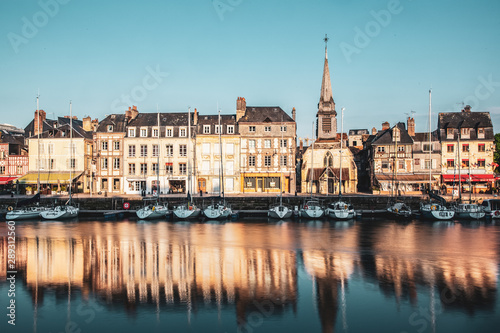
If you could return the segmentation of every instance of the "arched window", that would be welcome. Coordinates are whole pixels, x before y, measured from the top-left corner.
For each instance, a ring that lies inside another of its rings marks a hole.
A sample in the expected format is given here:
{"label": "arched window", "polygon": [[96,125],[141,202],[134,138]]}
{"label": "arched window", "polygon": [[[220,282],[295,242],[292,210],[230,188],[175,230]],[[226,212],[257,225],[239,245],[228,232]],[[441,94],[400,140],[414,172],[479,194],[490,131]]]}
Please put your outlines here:
{"label": "arched window", "polygon": [[333,157],[330,151],[325,154],[324,161],[324,166],[327,167],[333,167]]}

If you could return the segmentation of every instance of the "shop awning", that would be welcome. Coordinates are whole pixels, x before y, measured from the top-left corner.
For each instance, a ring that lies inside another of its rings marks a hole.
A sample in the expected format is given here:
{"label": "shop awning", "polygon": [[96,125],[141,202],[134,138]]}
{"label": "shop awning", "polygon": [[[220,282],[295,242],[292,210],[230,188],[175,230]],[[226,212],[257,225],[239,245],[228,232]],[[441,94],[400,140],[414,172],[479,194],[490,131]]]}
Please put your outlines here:
{"label": "shop awning", "polygon": [[[66,172],[46,172],[40,173],[40,184],[56,184],[60,183],[61,184],[68,183],[71,175],[73,180],[78,179],[83,173],[83,171],[72,172],[74,173]],[[25,175],[19,178],[19,184],[37,184],[38,172],[33,172]]]}
{"label": "shop awning", "polygon": [[0,178],[0,185],[5,185],[9,183],[10,182],[12,182],[18,178],[19,177],[2,176]]}
{"label": "shop awning", "polygon": [[[472,182],[491,182],[495,179],[493,174],[472,174],[470,178]],[[443,181],[447,182],[454,181],[459,181],[460,178],[462,182],[463,181],[468,181],[469,179],[469,175],[467,174],[461,174],[459,179],[459,175],[442,175],[443,179]]]}
{"label": "shop awning", "polygon": [[[417,183],[424,183],[429,182],[429,175],[427,174],[418,174],[402,175],[398,175],[378,174],[380,175],[375,175],[376,179],[380,182],[392,182],[392,181],[396,182]],[[434,177],[433,175],[433,181],[438,177],[440,177],[435,175]]]}

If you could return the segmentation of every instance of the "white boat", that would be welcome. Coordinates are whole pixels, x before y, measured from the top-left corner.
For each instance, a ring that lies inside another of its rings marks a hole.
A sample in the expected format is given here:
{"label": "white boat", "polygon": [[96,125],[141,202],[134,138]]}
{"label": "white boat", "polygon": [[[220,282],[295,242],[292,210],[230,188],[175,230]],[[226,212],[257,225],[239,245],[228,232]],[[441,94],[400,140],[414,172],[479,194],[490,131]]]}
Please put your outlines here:
{"label": "white boat", "polygon": [[188,219],[192,219],[197,218],[199,217],[201,213],[201,209],[196,206],[195,204],[191,203],[186,203],[188,204],[181,205],[174,208],[173,211],[175,218],[183,220]]}
{"label": "white boat", "polygon": [[304,218],[311,219],[315,219],[323,217],[324,213],[324,209],[321,207],[320,203],[316,200],[309,200],[301,207],[300,212],[300,216]]}
{"label": "white boat", "polygon": [[484,208],[485,214],[487,217],[496,219],[500,218],[500,199],[487,199],[482,202],[481,206]]}
{"label": "white boat", "polygon": [[20,208],[12,209],[6,213],[6,220],[20,220],[39,219],[40,215],[40,213],[46,210],[46,208],[44,207],[22,207]]}
{"label": "white boat", "polygon": [[439,203],[432,203],[421,203],[420,207],[420,211],[422,218],[426,219],[439,220],[449,220],[453,218],[455,214],[455,211]]}
{"label": "white boat", "polygon": [[[72,204],[72,170],[70,167],[69,192],[69,198],[68,202],[64,205],[59,205],[48,209],[40,213],[40,216],[44,219],[56,220],[57,219],[66,219],[78,217],[79,213],[79,206]],[[73,130],[72,123],[72,104],[70,101],[70,147],[72,147]],[[73,159],[73,149],[70,149],[70,158]]]}
{"label": "white boat", "polygon": [[413,214],[411,209],[409,206],[402,202],[396,202],[388,206],[387,208],[387,212],[392,216],[390,217],[399,218],[410,218]]}
{"label": "white boat", "polygon": [[463,203],[456,206],[455,211],[455,217],[458,219],[480,219],[484,218],[486,214],[485,211],[484,207],[476,204],[467,204]]}
{"label": "white boat", "polygon": [[346,220],[353,219],[355,216],[355,212],[353,206],[341,200],[337,201],[329,204],[327,208],[325,213],[329,218],[339,220]]}
{"label": "white boat", "polygon": [[[441,197],[432,193],[432,169],[430,166],[429,170],[429,202],[420,204],[420,211],[421,217],[425,219],[440,220],[449,220],[453,218],[455,214],[455,211],[445,206],[446,201]],[[431,125],[431,90],[429,90],[429,148],[429,160],[432,161],[432,148]],[[431,198],[434,198],[440,201],[440,203],[434,203],[430,201]]]}
{"label": "white boat", "polygon": [[169,206],[157,203],[155,204],[147,205],[142,208],[137,210],[136,214],[139,219],[155,219],[164,218],[169,212],[168,207]]}
{"label": "white boat", "polygon": [[49,209],[40,212],[40,216],[44,219],[55,220],[66,219],[78,217],[79,213],[79,207],[78,207],[74,205],[59,205]]}
{"label": "white boat", "polygon": [[293,212],[293,210],[288,206],[284,205],[281,203],[273,206],[269,208],[268,215],[269,218],[280,219],[285,219],[290,218]]}
{"label": "white boat", "polygon": [[210,205],[206,208],[203,211],[204,216],[208,218],[209,219],[225,219],[229,218],[232,213],[232,209],[223,202],[219,203]]}

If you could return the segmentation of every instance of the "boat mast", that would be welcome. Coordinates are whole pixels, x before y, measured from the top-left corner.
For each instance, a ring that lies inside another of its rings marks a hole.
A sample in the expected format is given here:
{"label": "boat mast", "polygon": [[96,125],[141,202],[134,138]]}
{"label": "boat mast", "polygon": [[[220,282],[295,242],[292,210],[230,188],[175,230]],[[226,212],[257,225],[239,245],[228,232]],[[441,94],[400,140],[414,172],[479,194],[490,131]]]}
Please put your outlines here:
{"label": "boat mast", "polygon": [[159,203],[160,195],[160,184],[159,180],[160,160],[160,150],[161,152],[160,145],[160,117],[158,105],[157,103],[157,117],[158,137],[158,141],[157,160],[157,167],[156,171],[157,177],[157,200]]}
{"label": "boat mast", "polygon": [[220,197],[222,192],[222,197],[224,200],[224,186],[223,181],[224,183],[223,168],[223,164],[222,147],[221,134],[222,130],[221,121],[220,108],[218,111],[218,120],[219,140],[220,160],[220,170],[219,189],[219,195]]}
{"label": "boat mast", "polygon": [[431,184],[432,170],[432,154],[431,156],[432,151],[431,132],[431,89],[429,89],[429,197],[430,199],[430,194],[432,190]]}
{"label": "boat mast", "polygon": [[314,146],[314,120],[312,123],[312,142],[311,159],[310,184],[310,192],[311,198],[312,200],[313,184],[313,166]]}
{"label": "boat mast", "polygon": [[72,178],[73,160],[73,145],[72,140],[73,136],[72,117],[72,103],[70,99],[70,177],[69,182],[70,180],[69,193],[69,204],[72,204]]}
{"label": "boat mast", "polygon": [[397,148],[398,148],[397,143],[398,136],[397,135],[398,127],[396,124],[396,129],[394,132],[395,143],[394,147],[394,151],[393,178],[393,182],[391,191],[393,197],[398,195],[397,190],[395,191],[396,180],[397,176],[397,153],[398,155]]}
{"label": "boat mast", "polygon": [[40,120],[39,101],[39,92],[37,95],[37,140],[38,150],[38,166],[37,185],[37,193],[40,193],[40,168],[41,164],[40,155]]}
{"label": "boat mast", "polygon": [[188,134],[187,153],[187,166],[188,188],[187,195],[188,201],[189,201],[191,189],[191,179],[190,160],[190,151],[191,131],[191,118],[190,107],[188,107]]}
{"label": "boat mast", "polygon": [[341,123],[340,148],[340,153],[339,172],[339,200],[341,199],[342,193],[342,159],[343,139],[343,116],[345,108],[343,106],[341,109]]}
{"label": "boat mast", "polygon": [[282,160],[282,153],[283,135],[283,116],[282,114],[281,126],[280,124],[281,137],[281,141],[279,147],[279,157],[280,175],[280,206],[282,206],[282,195],[283,191],[282,186],[282,163],[281,158]]}
{"label": "boat mast", "polygon": [[459,193],[459,199],[460,204],[462,200],[462,196],[461,177],[461,167],[462,169],[461,157],[460,153],[461,147],[460,141],[461,133],[461,126],[459,125],[457,129],[458,131],[457,137],[458,139],[458,144],[457,148],[458,154],[458,159],[457,163],[458,165],[459,185],[459,189],[458,187]]}

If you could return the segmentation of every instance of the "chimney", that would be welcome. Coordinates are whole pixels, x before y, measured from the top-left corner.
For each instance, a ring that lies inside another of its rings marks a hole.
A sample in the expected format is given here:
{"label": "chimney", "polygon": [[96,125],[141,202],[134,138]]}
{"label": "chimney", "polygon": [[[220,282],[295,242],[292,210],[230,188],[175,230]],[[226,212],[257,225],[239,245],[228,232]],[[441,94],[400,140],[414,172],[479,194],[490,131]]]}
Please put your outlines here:
{"label": "chimney", "polygon": [[302,138],[299,138],[299,149],[301,153],[303,150],[303,142]]}
{"label": "chimney", "polygon": [[386,121],[387,122],[382,123],[382,130],[386,130],[390,128],[390,123]]}
{"label": "chimney", "polygon": [[128,110],[125,111],[125,119],[127,123],[131,120],[132,116],[131,106],[130,108],[129,106]]}
{"label": "chimney", "polygon": [[296,121],[296,110],[294,106],[292,110],[292,115],[293,121]]}
{"label": "chimney", "polygon": [[462,111],[462,112],[469,113],[471,112],[471,107],[470,105],[466,105]]}
{"label": "chimney", "polygon": [[137,116],[139,112],[137,109],[137,106],[133,105],[130,111],[131,111],[131,120],[135,119]]}
{"label": "chimney", "polygon": [[372,131],[372,135],[376,135],[377,133],[377,131],[375,127],[373,127],[371,133]]}
{"label": "chimney", "polygon": [[198,123],[198,113],[196,107],[194,110],[193,121],[193,125],[195,125],[195,127]]}
{"label": "chimney", "polygon": [[82,120],[83,129],[86,131],[92,131],[91,121],[91,117],[89,115],[88,117],[84,117]]}
{"label": "chimney", "polygon": [[43,110],[37,110],[36,112],[35,110],[34,123],[34,132],[33,130],[34,135],[38,135],[38,132],[42,133],[43,131],[43,123],[46,119],[46,112]]}
{"label": "chimney", "polygon": [[246,102],[244,97],[238,97],[237,100],[236,117],[236,121],[237,121],[245,115],[246,111]]}
{"label": "chimney", "polygon": [[408,133],[411,137],[415,136],[415,122],[414,118],[408,117],[407,121]]}
{"label": "chimney", "polygon": [[96,132],[99,124],[97,117],[96,119],[95,119],[91,121],[91,125],[92,131]]}

